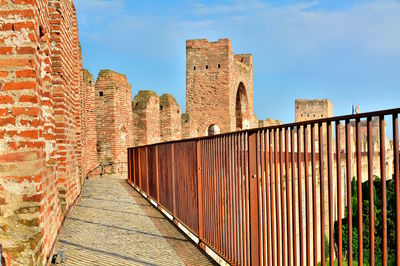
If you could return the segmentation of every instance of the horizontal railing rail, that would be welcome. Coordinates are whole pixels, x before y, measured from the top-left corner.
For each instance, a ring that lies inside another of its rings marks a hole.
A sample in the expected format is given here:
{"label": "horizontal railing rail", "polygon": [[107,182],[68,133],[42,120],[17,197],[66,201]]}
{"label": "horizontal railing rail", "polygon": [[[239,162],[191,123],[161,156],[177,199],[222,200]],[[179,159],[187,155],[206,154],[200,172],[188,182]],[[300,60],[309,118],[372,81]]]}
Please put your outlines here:
{"label": "horizontal railing rail", "polygon": [[148,145],[128,149],[128,172],[130,182],[161,206],[222,258],[233,265],[328,265],[358,264],[400,265],[400,212],[399,135],[398,117],[400,108],[383,111],[336,117],[229,133],[213,136]]}

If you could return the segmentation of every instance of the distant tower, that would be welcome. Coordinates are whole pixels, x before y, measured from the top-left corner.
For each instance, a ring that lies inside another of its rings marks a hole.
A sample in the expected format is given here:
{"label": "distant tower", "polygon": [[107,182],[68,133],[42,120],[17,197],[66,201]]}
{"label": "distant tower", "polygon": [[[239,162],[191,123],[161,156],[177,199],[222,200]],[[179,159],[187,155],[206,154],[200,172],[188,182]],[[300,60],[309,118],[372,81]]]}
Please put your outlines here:
{"label": "distant tower", "polygon": [[204,40],[188,40],[186,43],[186,54],[187,58],[186,73],[186,103],[187,113],[197,121],[197,130],[199,135],[206,135],[215,128],[219,128],[221,133],[254,127],[258,127],[258,121],[254,115],[253,80],[253,62],[252,55],[234,55],[230,39],[222,39],[215,42],[211,42]]}
{"label": "distant tower", "polygon": [[333,117],[333,106],[332,102],[328,99],[315,99],[311,100],[305,99],[296,99],[295,104],[295,121],[298,122],[320,119],[324,118]]}

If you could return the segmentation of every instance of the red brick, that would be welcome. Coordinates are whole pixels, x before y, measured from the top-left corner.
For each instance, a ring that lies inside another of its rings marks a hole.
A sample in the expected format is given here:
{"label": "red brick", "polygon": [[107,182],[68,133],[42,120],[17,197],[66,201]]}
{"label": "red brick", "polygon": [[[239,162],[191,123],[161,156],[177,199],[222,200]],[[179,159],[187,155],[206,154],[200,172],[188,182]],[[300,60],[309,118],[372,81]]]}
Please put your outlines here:
{"label": "red brick", "polygon": [[40,113],[40,108],[38,107],[20,108],[22,107],[13,107],[12,109],[12,113],[14,116],[18,116],[23,115],[35,117],[39,115]]}
{"label": "red brick", "polygon": [[19,98],[19,102],[24,103],[38,103],[39,101],[38,97],[36,95],[32,96],[28,95],[24,95]]}
{"label": "red brick", "polygon": [[19,78],[23,78],[36,77],[36,72],[32,70],[19,70],[21,71],[16,71],[16,77]]}
{"label": "red brick", "polygon": [[30,18],[34,17],[34,13],[32,9],[25,9],[20,10],[0,10],[0,17],[2,17],[6,18],[10,16],[10,15],[14,15],[19,16],[25,18]]}
{"label": "red brick", "polygon": [[33,67],[33,60],[31,59],[3,59],[1,60],[0,61],[0,67],[8,67],[6,68],[13,67]]}
{"label": "red brick", "polygon": [[6,71],[0,71],[0,78],[4,78],[8,77],[8,72]]}
{"label": "red brick", "polygon": [[16,22],[18,23],[14,23],[14,30],[17,31],[18,31],[24,28],[27,29],[33,29],[31,30],[35,29],[35,26],[33,22]]}
{"label": "red brick", "polygon": [[36,159],[38,154],[35,152],[18,152],[16,153],[11,153],[3,155],[0,155],[0,162],[4,163],[13,162],[22,162],[28,160]]}
{"label": "red brick", "polygon": [[5,91],[12,90],[20,90],[31,89],[35,89],[36,87],[36,83],[34,82],[28,81],[26,82],[11,82],[7,83],[3,86],[3,90]]}
{"label": "red brick", "polygon": [[21,137],[32,139],[38,139],[39,137],[39,131],[37,130],[28,130],[24,131],[21,131],[19,134],[20,138]]}
{"label": "red brick", "polygon": [[9,110],[7,109],[0,109],[0,116],[8,116],[9,114]]}
{"label": "red brick", "polygon": [[23,201],[28,202],[41,202],[43,200],[44,196],[44,194],[39,194],[30,196],[24,195],[23,197]]}
{"label": "red brick", "polygon": [[0,127],[2,126],[11,125],[15,125],[16,123],[16,119],[13,117],[5,118],[1,118],[0,116]]}
{"label": "red brick", "polygon": [[34,54],[36,50],[35,48],[31,47],[19,47],[21,48],[17,48],[17,54]]}
{"label": "red brick", "polygon": [[0,47],[0,54],[3,55],[11,54],[12,52],[12,47]]}

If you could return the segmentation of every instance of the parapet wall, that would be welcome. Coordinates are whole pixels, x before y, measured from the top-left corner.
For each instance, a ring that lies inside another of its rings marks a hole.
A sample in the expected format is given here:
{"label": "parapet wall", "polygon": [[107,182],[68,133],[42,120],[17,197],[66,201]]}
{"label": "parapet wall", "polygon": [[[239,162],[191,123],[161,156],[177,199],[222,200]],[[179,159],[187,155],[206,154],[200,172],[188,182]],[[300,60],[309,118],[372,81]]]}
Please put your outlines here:
{"label": "parapet wall", "polygon": [[135,97],[132,103],[132,110],[134,125],[133,129],[134,141],[134,145],[136,146],[160,142],[161,141],[160,124],[160,100],[156,93],[152,91],[147,91],[141,90]]}
{"label": "parapet wall", "polygon": [[55,241],[65,213],[79,195],[84,178],[88,170],[85,165],[94,165],[93,145],[88,143],[92,142],[93,134],[89,114],[84,111],[90,104],[90,99],[94,97],[92,90],[83,86],[82,62],[75,7],[72,0],[38,0],[24,1],[2,0],[0,6],[0,18],[1,22],[0,35],[0,242],[3,246],[3,255],[2,262],[8,265],[44,265]]}
{"label": "parapet wall", "polygon": [[160,125],[161,137],[162,141],[166,141],[177,140],[181,138],[181,119],[182,113],[180,107],[173,96],[169,94],[163,94],[160,98]]}
{"label": "parapet wall", "polygon": [[110,173],[118,171],[126,172],[127,152],[127,148],[133,146],[133,123],[131,109],[131,87],[125,75],[109,70],[100,70],[95,86],[96,92],[96,117],[97,145],[98,159],[101,164],[111,166]]}
{"label": "parapet wall", "polygon": [[82,114],[84,122],[82,126],[82,137],[81,137],[83,149],[83,162],[84,173],[88,173],[94,170],[99,164],[97,156],[97,141],[96,118],[96,98],[95,83],[92,75],[87,69],[82,69],[81,76],[82,74],[82,86],[83,98],[81,102]]}

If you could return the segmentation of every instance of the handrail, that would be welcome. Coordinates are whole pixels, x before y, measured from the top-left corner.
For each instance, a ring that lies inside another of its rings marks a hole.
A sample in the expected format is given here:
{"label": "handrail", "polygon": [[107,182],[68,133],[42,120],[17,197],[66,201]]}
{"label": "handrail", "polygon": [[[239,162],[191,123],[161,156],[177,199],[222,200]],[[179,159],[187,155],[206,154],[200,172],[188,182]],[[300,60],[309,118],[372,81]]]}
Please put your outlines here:
{"label": "handrail", "polygon": [[[236,265],[306,265],[321,263],[322,266],[346,261],[353,266],[353,260],[361,265],[367,259],[373,266],[376,262],[386,266],[395,262],[400,266],[400,188],[399,118],[400,108],[387,110],[335,117],[233,132],[213,136],[193,138],[128,148],[128,176],[131,183],[145,195],[150,198],[199,239],[201,245],[206,245],[226,261]],[[393,144],[387,145],[388,134],[393,134]],[[389,232],[395,232],[395,239],[391,238]],[[387,125],[388,119],[393,125]]]}
{"label": "handrail", "polygon": [[324,118],[299,122],[271,126],[263,127],[259,127],[248,129],[228,132],[210,136],[203,136],[199,137],[187,138],[163,142],[158,142],[150,144],[143,145],[131,147],[132,148],[145,147],[154,146],[162,144],[169,144],[183,142],[187,141],[200,140],[211,139],[216,136],[220,137],[240,133],[253,133],[259,130],[276,129],[289,128],[298,126],[302,126],[312,124],[320,124],[328,122],[333,122],[345,120],[351,120],[362,119],[367,118],[372,116],[376,117],[390,115],[400,113],[400,108],[393,108],[395,109],[390,109],[373,112],[367,112],[358,114],[338,116],[334,117]]}

